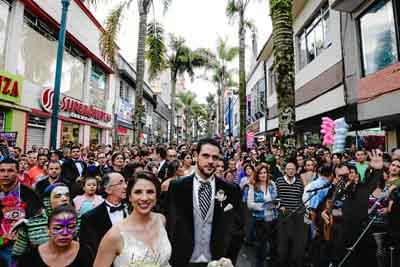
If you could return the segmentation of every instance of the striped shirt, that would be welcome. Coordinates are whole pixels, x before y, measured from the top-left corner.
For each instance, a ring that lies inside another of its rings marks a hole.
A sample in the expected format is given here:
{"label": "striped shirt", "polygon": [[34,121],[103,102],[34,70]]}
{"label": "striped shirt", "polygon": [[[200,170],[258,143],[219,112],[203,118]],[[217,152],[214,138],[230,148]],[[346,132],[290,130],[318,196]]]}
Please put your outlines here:
{"label": "striped shirt", "polygon": [[297,178],[292,178],[295,180],[289,183],[287,177],[280,177],[275,181],[277,188],[278,193],[278,197],[280,200],[280,207],[284,207],[287,211],[291,212],[296,210],[300,205],[303,206],[302,202],[302,198],[304,190],[304,186],[301,180]]}

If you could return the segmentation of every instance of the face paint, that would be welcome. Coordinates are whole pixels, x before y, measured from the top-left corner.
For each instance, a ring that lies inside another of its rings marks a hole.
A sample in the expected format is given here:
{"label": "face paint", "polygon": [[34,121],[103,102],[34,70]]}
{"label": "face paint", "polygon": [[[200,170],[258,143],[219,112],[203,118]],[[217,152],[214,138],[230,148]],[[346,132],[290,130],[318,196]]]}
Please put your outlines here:
{"label": "face paint", "polygon": [[53,235],[58,236],[64,236],[71,235],[73,236],[76,232],[76,218],[74,215],[73,217],[61,219],[53,219],[51,229]]}
{"label": "face paint", "polygon": [[51,193],[50,198],[51,205],[53,209],[58,206],[65,204],[68,204],[70,200],[70,195],[68,187],[64,186],[56,186]]}

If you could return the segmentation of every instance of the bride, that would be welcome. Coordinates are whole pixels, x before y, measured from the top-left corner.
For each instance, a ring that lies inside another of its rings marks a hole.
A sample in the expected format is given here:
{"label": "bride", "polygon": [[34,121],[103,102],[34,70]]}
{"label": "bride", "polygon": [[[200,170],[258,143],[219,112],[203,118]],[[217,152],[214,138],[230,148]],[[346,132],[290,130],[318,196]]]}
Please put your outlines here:
{"label": "bride", "polygon": [[110,267],[113,263],[113,267],[169,267],[169,260],[171,253],[171,246],[165,228],[165,216],[151,211],[156,204],[160,193],[160,185],[158,180],[154,174],[150,172],[139,172],[133,180],[129,181],[127,188],[127,193],[129,200],[133,207],[133,212],[125,219],[111,228],[101,241],[97,255],[95,260],[94,267]]}

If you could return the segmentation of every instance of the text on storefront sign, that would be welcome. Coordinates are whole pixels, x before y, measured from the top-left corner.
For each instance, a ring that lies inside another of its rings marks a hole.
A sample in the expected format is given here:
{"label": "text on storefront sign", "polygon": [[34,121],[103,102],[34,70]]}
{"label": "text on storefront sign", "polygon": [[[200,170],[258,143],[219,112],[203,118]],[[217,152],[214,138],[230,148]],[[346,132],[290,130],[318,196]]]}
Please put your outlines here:
{"label": "text on storefront sign", "polygon": [[22,77],[4,72],[0,71],[0,99],[2,100],[9,101],[15,103],[19,103],[20,101],[21,95],[22,81]]}
{"label": "text on storefront sign", "polygon": [[[110,114],[106,113],[91,105],[85,104],[79,101],[64,95],[62,95],[60,101],[60,111],[71,113],[75,115],[80,115],[79,118],[85,117],[91,120],[96,119],[94,120],[108,121],[106,122],[113,120]],[[48,89],[43,90],[41,96],[41,103],[44,110],[51,113],[53,106],[53,100],[54,90],[50,88],[46,88]]]}

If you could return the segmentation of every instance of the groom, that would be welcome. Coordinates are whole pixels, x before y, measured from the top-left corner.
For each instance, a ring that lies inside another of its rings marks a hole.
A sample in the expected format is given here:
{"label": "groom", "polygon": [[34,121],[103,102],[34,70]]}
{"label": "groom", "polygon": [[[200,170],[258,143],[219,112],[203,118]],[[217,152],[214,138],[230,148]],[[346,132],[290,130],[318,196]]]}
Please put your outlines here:
{"label": "groom", "polygon": [[197,145],[197,161],[196,172],[192,175],[171,183],[168,193],[166,205],[167,224],[170,241],[172,245],[172,252],[170,263],[173,267],[205,267],[210,261],[219,259],[223,257],[229,258],[235,263],[242,242],[244,222],[243,208],[241,200],[241,193],[238,187],[215,177],[214,173],[222,151],[218,143],[212,139],[202,139]]}

